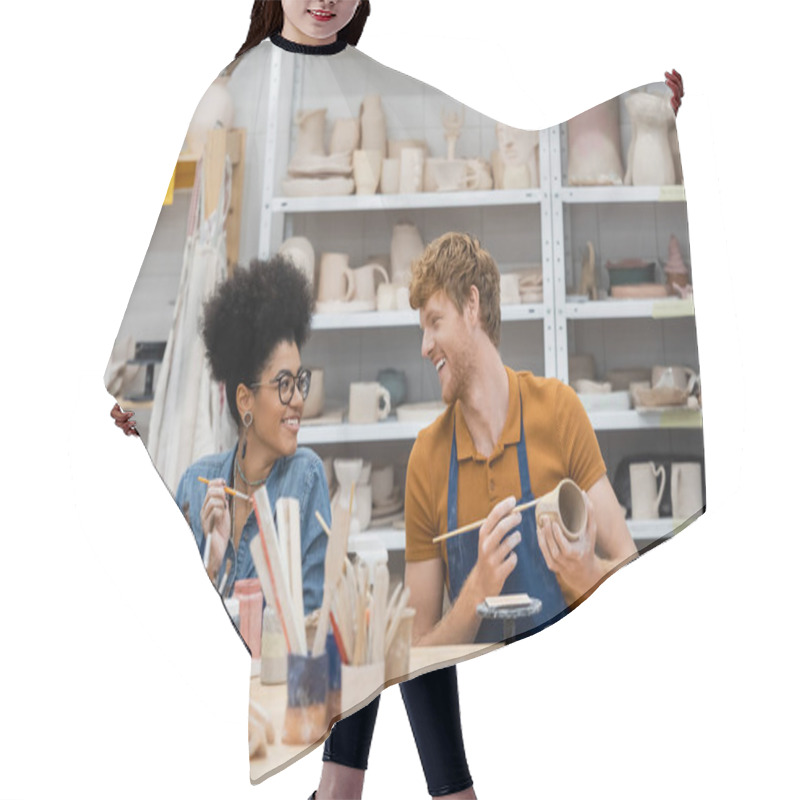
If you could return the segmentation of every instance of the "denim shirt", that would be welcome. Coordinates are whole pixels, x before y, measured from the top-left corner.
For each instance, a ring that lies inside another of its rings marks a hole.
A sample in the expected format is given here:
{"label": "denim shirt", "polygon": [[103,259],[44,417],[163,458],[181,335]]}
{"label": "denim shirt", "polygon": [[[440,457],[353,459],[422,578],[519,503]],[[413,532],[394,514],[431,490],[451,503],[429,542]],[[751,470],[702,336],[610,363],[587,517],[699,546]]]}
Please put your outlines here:
{"label": "denim shirt", "polygon": [[[328,486],[321,460],[313,450],[301,447],[291,456],[282,458],[275,462],[265,484],[274,514],[276,501],[282,497],[294,497],[299,501],[300,511],[301,553],[304,613],[307,614],[321,606],[323,593],[324,565],[327,543],[327,537],[315,516],[317,510],[330,527],[331,517]],[[228,486],[232,486],[234,450],[202,457],[187,469],[180,480],[174,500],[189,522],[202,558],[205,542],[200,513],[208,487],[199,481],[198,476],[210,479],[223,478]],[[258,533],[255,515],[252,510],[244,526],[236,555],[235,580],[257,577],[249,546],[250,542]]]}

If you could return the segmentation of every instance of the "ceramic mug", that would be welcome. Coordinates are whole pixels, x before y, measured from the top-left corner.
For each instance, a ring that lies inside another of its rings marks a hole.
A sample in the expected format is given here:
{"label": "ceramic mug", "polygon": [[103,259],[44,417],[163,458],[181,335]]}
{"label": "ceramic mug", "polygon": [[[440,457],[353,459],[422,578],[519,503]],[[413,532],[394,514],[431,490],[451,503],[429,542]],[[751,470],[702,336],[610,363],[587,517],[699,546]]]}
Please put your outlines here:
{"label": "ceramic mug", "polygon": [[382,162],[382,153],[378,150],[354,150],[353,155],[353,172],[356,185],[356,194],[363,195],[376,193],[380,179]]}
{"label": "ceramic mug", "polygon": [[686,520],[701,510],[703,504],[702,495],[702,487],[701,464],[694,462],[680,462],[671,464],[671,492],[672,514],[673,518],[679,520]]}
{"label": "ceramic mug", "polygon": [[383,159],[381,172],[380,185],[381,193],[386,194],[391,194],[398,193],[400,181],[400,158]]}
{"label": "ceramic mug", "polygon": [[354,270],[355,290],[355,300],[375,304],[376,300],[376,275],[380,275],[383,279],[383,283],[389,283],[389,277],[387,271],[379,264],[370,263]]}
{"label": "ceramic mug", "polygon": [[375,382],[359,382],[350,384],[349,405],[349,421],[354,424],[373,423],[385,419],[391,411],[391,401],[389,391],[379,383]]}
{"label": "ceramic mug", "polygon": [[666,473],[664,466],[657,467],[653,461],[644,463],[630,464],[630,483],[632,514],[632,519],[657,519],[659,515],[659,507],[665,487]]}
{"label": "ceramic mug", "polygon": [[310,419],[318,416],[322,413],[324,406],[324,370],[320,368],[311,368],[311,377],[308,395],[304,402],[303,417]]}
{"label": "ceramic mug", "polygon": [[318,294],[318,300],[323,302],[338,301],[349,301],[353,299],[356,290],[353,270],[349,266],[349,256],[344,253],[323,253],[320,262],[320,270]]}
{"label": "ceramic mug", "polygon": [[570,479],[565,478],[559,482],[556,488],[539,498],[535,510],[537,525],[546,515],[559,524],[566,537],[573,542],[581,538],[586,528],[588,513],[583,493],[576,483]]}

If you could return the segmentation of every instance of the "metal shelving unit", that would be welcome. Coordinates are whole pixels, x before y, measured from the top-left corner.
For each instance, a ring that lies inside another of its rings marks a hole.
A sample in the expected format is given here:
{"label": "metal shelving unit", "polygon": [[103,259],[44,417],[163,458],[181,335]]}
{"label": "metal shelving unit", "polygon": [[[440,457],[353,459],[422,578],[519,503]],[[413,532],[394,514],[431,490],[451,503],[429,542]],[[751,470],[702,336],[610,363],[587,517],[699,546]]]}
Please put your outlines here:
{"label": "metal shelving unit", "polygon": [[[694,306],[691,299],[579,301],[567,295],[568,265],[571,261],[571,209],[641,204],[667,204],[678,211],[685,202],[684,186],[631,187],[627,186],[572,187],[563,185],[563,157],[566,145],[565,126],[556,126],[540,132],[540,188],[524,190],[293,198],[280,196],[275,192],[280,183],[277,165],[289,163],[289,133],[270,123],[267,130],[259,246],[261,258],[276,250],[285,237],[294,235],[294,219],[334,213],[353,213],[363,222],[372,212],[426,210],[445,213],[449,209],[487,209],[505,207],[523,225],[535,213],[541,225],[541,255],[544,303],[502,307],[503,322],[535,322],[543,328],[544,374],[569,382],[570,325],[609,321],[619,325],[642,324],[625,320],[668,320],[694,317]],[[299,440],[302,445],[346,445],[381,442],[413,442],[424,423],[401,423],[393,418],[370,425],[308,425],[301,428]],[[696,430],[702,427],[702,412],[675,411],[643,413],[629,411],[589,413],[596,431]],[[416,328],[420,320],[414,311],[371,311],[355,314],[315,314],[311,329],[331,333],[331,356],[336,359],[336,336],[345,331],[367,332],[386,328]],[[289,69],[280,49],[275,48],[270,76],[269,119],[288,119],[299,100],[302,80]],[[653,540],[668,535],[674,528],[672,519],[630,523],[636,540]],[[403,532],[395,529],[365,532],[362,536],[379,538],[381,544],[391,550],[403,549]],[[409,362],[420,359],[416,347],[409,353]]]}

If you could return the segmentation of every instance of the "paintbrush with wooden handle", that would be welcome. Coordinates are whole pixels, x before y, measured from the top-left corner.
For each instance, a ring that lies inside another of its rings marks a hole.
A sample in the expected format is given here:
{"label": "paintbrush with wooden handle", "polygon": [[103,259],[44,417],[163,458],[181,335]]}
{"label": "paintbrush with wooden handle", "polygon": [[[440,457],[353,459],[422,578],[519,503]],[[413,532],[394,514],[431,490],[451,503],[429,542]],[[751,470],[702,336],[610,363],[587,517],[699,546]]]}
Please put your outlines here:
{"label": "paintbrush with wooden handle", "polygon": [[323,601],[320,617],[312,648],[312,657],[318,657],[324,652],[332,597],[342,573],[343,564],[346,557],[350,518],[349,513],[340,508],[337,503],[332,510],[332,525],[325,558]]}

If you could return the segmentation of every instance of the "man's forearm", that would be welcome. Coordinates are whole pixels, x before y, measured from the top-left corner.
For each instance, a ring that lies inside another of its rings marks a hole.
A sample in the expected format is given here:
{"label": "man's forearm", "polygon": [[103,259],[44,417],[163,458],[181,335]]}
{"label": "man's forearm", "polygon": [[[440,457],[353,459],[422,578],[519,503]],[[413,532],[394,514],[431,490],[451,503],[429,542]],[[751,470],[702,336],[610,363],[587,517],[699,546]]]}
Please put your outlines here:
{"label": "man's forearm", "polygon": [[415,642],[416,646],[430,646],[456,644],[466,644],[474,642],[481,620],[476,611],[477,607],[486,598],[478,597],[471,572],[454,604],[434,627]]}

